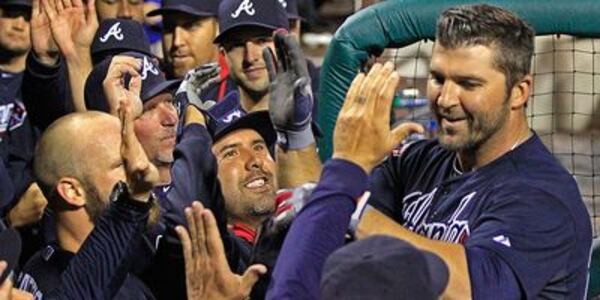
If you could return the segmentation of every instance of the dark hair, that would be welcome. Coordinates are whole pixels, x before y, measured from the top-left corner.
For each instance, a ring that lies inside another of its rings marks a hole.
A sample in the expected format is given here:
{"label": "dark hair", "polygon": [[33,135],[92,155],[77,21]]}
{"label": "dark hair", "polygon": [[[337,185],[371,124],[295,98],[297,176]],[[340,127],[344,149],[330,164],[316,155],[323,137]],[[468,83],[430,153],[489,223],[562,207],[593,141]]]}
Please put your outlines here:
{"label": "dark hair", "polygon": [[520,80],[526,75],[530,73],[532,56],[534,49],[534,42],[535,32],[527,23],[508,10],[494,6],[483,4],[479,5],[460,6],[451,8],[443,12],[437,23],[436,41],[442,46],[450,49],[467,46],[483,45],[491,48],[495,51],[494,66],[505,74],[507,93]]}

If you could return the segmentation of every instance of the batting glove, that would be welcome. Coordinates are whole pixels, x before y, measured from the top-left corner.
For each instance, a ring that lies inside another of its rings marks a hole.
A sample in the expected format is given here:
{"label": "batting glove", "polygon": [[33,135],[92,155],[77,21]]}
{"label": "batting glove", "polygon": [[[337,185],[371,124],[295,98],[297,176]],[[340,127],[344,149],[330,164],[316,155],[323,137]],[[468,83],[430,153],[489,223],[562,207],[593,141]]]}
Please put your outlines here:
{"label": "batting glove", "polygon": [[314,103],[311,86],[311,82],[305,58],[299,45],[293,36],[280,31],[275,34],[274,39],[277,56],[277,60],[268,46],[263,51],[263,55],[269,75],[270,83],[269,90],[270,94],[269,107],[270,116],[278,136],[278,144],[285,152],[289,149],[302,149],[314,143],[315,139],[311,129],[312,111]]}

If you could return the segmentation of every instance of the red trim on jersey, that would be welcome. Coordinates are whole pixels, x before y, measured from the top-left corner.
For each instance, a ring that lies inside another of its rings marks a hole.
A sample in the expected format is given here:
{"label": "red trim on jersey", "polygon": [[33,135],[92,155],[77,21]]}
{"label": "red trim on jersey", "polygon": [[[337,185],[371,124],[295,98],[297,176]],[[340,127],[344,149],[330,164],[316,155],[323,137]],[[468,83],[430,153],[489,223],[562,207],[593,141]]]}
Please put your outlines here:
{"label": "red trim on jersey", "polygon": [[218,62],[221,68],[221,75],[220,73],[221,80],[217,97],[217,102],[219,102],[224,98],[227,86],[227,79],[229,76],[229,71],[227,63],[224,55],[221,51],[219,54]]}
{"label": "red trim on jersey", "polygon": [[235,235],[236,236],[244,240],[253,245],[254,245],[254,240],[256,236],[256,230],[255,230],[249,226],[241,223],[235,223],[237,224],[233,224],[231,229]]}

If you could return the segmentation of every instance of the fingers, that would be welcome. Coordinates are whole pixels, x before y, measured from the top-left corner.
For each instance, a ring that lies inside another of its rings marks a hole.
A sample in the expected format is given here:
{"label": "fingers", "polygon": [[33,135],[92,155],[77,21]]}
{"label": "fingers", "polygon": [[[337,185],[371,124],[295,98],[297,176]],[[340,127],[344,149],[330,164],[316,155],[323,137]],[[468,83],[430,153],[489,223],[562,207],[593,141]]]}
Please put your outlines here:
{"label": "fingers", "polygon": [[[176,226],[175,230],[181,242],[183,251],[185,265],[186,275],[186,279],[193,271],[193,260],[194,256],[192,254],[192,242],[190,238],[189,232],[186,230],[184,226]],[[187,213],[186,216],[187,218]]]}
{"label": "fingers", "polygon": [[274,82],[277,73],[274,56],[270,47],[265,47],[263,50],[263,59],[264,59],[268,74],[269,80],[269,82]]}
{"label": "fingers", "polygon": [[274,39],[275,49],[277,54],[278,70],[276,71],[280,72],[288,70],[289,66],[288,62],[289,58],[286,51],[285,46],[284,39],[285,35],[283,32],[277,31],[274,35]]}
{"label": "fingers", "polygon": [[412,134],[417,133],[423,134],[425,131],[422,125],[412,122],[408,122],[400,125],[393,129],[391,133],[393,144],[394,146],[397,145],[405,139]]}
{"label": "fingers", "polygon": [[141,145],[137,139],[134,129],[134,118],[131,106],[133,105],[126,100],[120,103],[119,114],[122,125],[122,137],[121,154],[125,165],[130,191],[134,199],[144,201],[148,199],[148,194],[158,180],[158,170],[149,161]]}
{"label": "fingers", "polygon": [[309,78],[307,63],[301,48],[295,37],[289,34],[283,40],[289,58],[289,62],[291,67],[294,71],[298,77],[304,77]]}
{"label": "fingers", "polygon": [[391,69],[391,74],[386,72],[384,82],[380,83],[381,88],[377,92],[377,101],[375,101],[373,108],[375,115],[382,116],[382,117],[386,123],[390,123],[391,110],[392,106],[393,99],[400,81],[400,77],[398,73],[392,70]]}
{"label": "fingers", "polygon": [[354,105],[355,98],[357,98],[361,87],[366,77],[364,73],[359,73],[354,79],[350,86],[350,87],[346,95],[346,97],[342,107],[339,113],[340,114],[345,113],[351,109]]}
{"label": "fingers", "polygon": [[108,70],[106,78],[117,79],[121,80],[125,74],[129,74],[131,76],[139,76],[139,72],[137,71],[141,69],[142,63],[140,59],[137,59],[133,57],[127,56],[114,56],[109,66],[109,70]]}
{"label": "fingers", "polygon": [[260,278],[260,276],[266,274],[267,270],[266,266],[260,264],[256,264],[249,267],[244,273],[242,277],[241,286],[244,295],[248,295],[256,283]]}
{"label": "fingers", "polygon": [[225,267],[229,270],[222,241],[215,218],[210,210],[205,210],[202,214],[203,219],[207,235],[207,246],[210,257],[218,262],[220,266]]}
{"label": "fingers", "polygon": [[201,203],[195,200],[192,204],[192,211],[195,222],[194,223],[196,227],[197,241],[198,255],[203,258],[212,259],[210,255],[210,251],[208,250],[207,241],[207,233],[205,221],[202,215],[203,215],[204,209]]}
{"label": "fingers", "polygon": [[56,11],[53,4],[53,0],[41,0],[42,6],[46,16],[50,22],[54,21],[56,17]]}
{"label": "fingers", "polygon": [[65,9],[65,7],[62,0],[52,0],[54,1],[54,5],[56,9],[56,12],[59,14],[63,13],[63,12]]}
{"label": "fingers", "polygon": [[[97,27],[98,25],[98,18],[95,6],[95,0],[89,0],[87,1],[86,10],[86,23],[89,25],[93,25]],[[78,0],[76,1],[80,1],[82,0]]]}
{"label": "fingers", "polygon": [[[11,293],[13,284],[12,279],[13,278],[6,278],[4,282],[0,283],[0,299],[11,299]],[[7,263],[4,261],[0,261],[0,276],[5,272],[7,267]]]}
{"label": "fingers", "polygon": [[57,0],[57,2],[61,2],[62,4],[63,9],[69,9],[69,8],[73,7],[73,4],[71,0]]}
{"label": "fingers", "polygon": [[32,19],[35,19],[39,17],[43,13],[41,7],[40,0],[33,0],[32,3]]}
{"label": "fingers", "polygon": [[189,207],[184,211],[188,225],[191,240],[190,249],[190,255],[192,259],[197,257],[199,256],[198,241],[198,235],[196,227],[196,222],[193,215],[192,209],[193,208]]}

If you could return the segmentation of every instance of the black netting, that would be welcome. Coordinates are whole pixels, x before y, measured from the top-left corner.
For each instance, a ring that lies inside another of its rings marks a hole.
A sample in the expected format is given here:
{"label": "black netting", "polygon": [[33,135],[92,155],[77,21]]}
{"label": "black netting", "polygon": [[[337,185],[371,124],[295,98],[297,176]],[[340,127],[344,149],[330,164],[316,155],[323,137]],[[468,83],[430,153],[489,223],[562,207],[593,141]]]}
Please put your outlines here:
{"label": "black netting", "polygon": [[[529,123],[556,157],[573,175],[578,184],[592,221],[594,237],[598,237],[600,229],[600,73],[595,72],[600,69],[600,53],[596,53],[600,46],[600,40],[574,37],[562,35],[536,37],[536,50],[532,68],[535,77],[533,93],[529,101],[527,110]],[[396,123],[408,120],[420,122],[432,133],[436,130],[436,124],[431,120],[426,95],[426,83],[433,42],[424,41],[399,49],[387,49],[381,60],[393,60],[404,81],[395,98],[392,119]]]}

